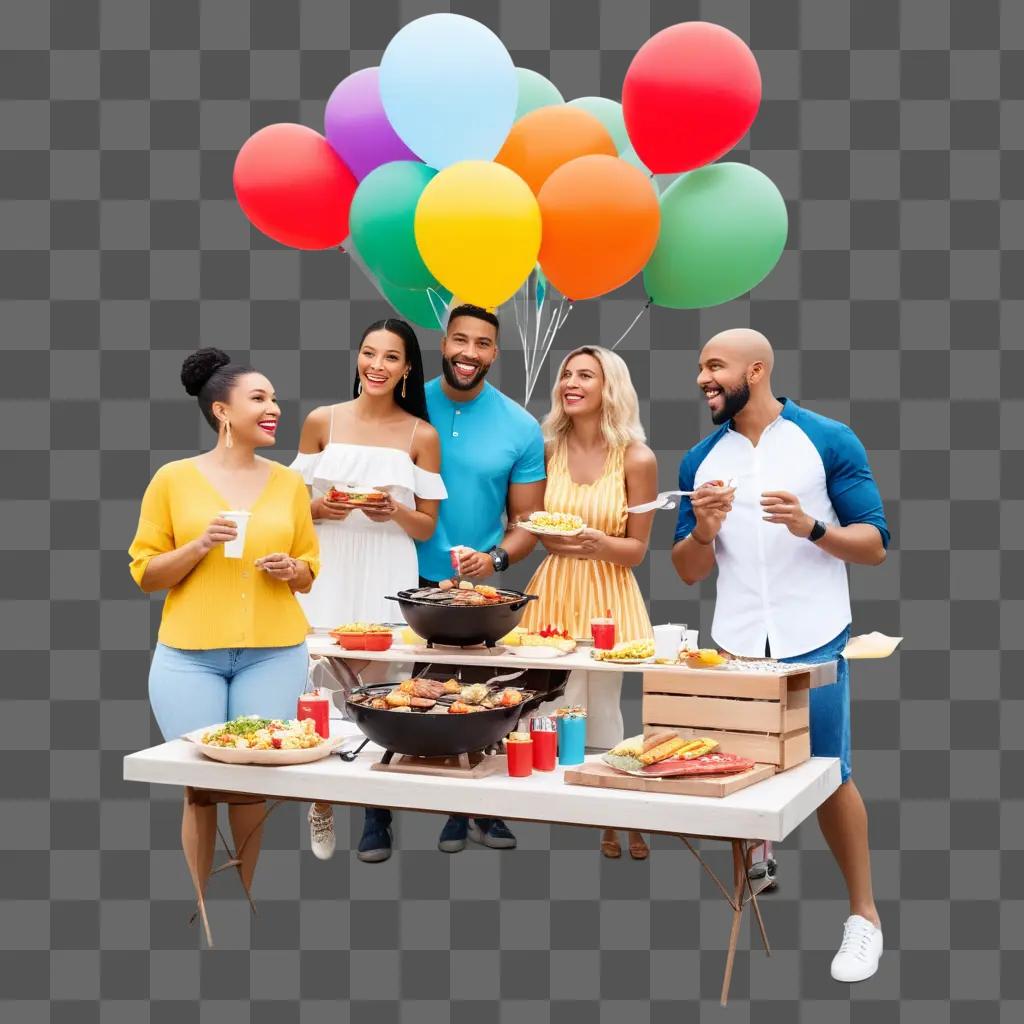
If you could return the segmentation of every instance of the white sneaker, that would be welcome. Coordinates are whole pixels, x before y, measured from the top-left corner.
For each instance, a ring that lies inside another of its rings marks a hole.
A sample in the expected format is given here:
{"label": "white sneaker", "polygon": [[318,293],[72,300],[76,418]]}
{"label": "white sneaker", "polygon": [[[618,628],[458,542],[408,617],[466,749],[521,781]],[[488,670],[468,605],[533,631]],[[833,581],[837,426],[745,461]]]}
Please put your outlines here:
{"label": "white sneaker", "polygon": [[883,941],[882,930],[860,915],[852,915],[845,921],[843,939],[840,947],[831,964],[831,973],[833,980],[850,983],[866,980],[876,973],[883,950]]}
{"label": "white sneaker", "polygon": [[318,811],[315,804],[309,806],[308,819],[310,826],[310,838],[312,851],[319,860],[329,860],[334,854],[336,847],[336,838],[334,829],[333,812],[330,808],[324,814]]}

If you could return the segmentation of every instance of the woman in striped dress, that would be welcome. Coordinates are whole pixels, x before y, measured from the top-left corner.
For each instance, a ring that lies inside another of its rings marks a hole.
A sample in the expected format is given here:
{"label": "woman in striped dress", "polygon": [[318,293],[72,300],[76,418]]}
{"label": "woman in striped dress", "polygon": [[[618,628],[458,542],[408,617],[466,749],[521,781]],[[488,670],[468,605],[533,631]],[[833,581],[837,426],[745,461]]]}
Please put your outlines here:
{"label": "woman in striped dress", "polygon": [[[552,624],[569,631],[574,638],[589,638],[591,619],[611,610],[615,620],[617,639],[627,641],[653,637],[648,611],[632,570],[646,556],[653,514],[630,514],[626,508],[653,500],[657,492],[656,456],[645,443],[637,396],[624,361],[610,349],[586,345],[571,352],[562,363],[552,395],[552,409],[542,424],[546,443],[547,480],[545,510],[580,515],[587,528],[576,537],[541,537],[548,553],[526,590],[540,598],[530,605],[522,624],[533,630]],[[570,674],[564,702],[584,704],[588,709],[587,745],[608,749],[623,739],[623,723],[620,706],[622,675],[577,670]],[[621,857],[621,846],[614,830],[605,830],[600,846],[608,857]],[[630,832],[629,851],[635,859],[645,859],[649,851],[640,834]]]}

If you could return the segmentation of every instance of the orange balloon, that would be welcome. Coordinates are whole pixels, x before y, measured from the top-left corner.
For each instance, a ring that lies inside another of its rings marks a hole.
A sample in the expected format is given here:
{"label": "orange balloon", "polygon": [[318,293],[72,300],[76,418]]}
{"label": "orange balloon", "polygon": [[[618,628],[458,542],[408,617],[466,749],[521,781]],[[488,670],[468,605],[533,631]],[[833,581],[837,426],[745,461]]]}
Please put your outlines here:
{"label": "orange balloon", "polygon": [[524,116],[514,124],[502,148],[494,159],[517,173],[537,195],[552,172],[572,160],[590,154],[603,154],[613,157],[617,156],[617,149],[610,133],[598,119],[584,110],[564,105],[557,105],[538,109]]}
{"label": "orange balloon", "polygon": [[539,261],[546,276],[563,295],[572,300],[592,298],[619,288],[643,269],[657,245],[660,226],[660,201],[645,173],[618,157],[591,155],[575,159],[551,173],[538,196],[542,217],[543,230]]}

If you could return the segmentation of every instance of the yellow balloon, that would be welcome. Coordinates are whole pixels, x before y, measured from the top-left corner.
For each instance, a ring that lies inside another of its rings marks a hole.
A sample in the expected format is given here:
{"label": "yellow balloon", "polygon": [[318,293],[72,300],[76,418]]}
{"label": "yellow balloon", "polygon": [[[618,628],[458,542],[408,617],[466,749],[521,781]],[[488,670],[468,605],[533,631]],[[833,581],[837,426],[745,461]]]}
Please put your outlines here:
{"label": "yellow balloon", "polygon": [[500,306],[515,293],[537,263],[541,239],[541,212],[534,194],[522,178],[508,168],[489,161],[463,161],[441,170],[426,186],[419,199],[415,216],[415,236],[421,257],[433,275],[447,289],[467,301],[487,308]]}

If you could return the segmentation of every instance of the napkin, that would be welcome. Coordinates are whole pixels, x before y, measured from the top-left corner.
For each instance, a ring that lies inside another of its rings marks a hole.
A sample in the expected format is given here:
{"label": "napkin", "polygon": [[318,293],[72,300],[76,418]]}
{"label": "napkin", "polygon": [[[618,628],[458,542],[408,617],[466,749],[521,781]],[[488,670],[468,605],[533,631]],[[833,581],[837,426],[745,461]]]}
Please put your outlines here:
{"label": "napkin", "polygon": [[868,634],[859,635],[850,639],[843,653],[843,657],[848,660],[885,658],[891,655],[902,641],[903,637],[891,637],[876,631]]}

